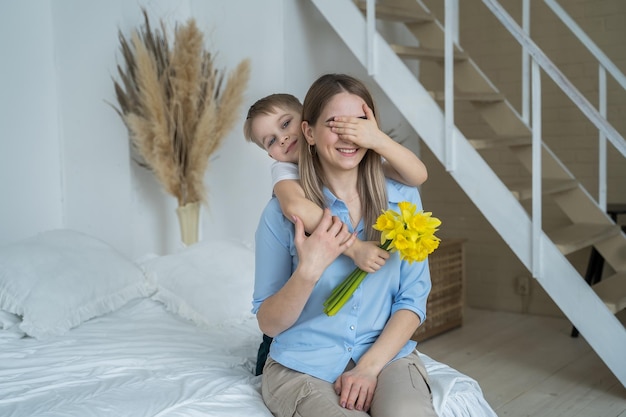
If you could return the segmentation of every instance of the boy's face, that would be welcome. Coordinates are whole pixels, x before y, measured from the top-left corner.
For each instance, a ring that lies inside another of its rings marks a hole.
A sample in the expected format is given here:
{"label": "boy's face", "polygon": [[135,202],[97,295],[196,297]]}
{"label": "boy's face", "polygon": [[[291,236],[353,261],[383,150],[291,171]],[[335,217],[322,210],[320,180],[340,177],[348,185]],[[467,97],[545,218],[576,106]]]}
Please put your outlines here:
{"label": "boy's face", "polygon": [[257,116],[252,123],[251,130],[252,136],[256,142],[268,152],[269,156],[277,161],[284,162],[298,163],[298,153],[299,155],[298,141],[302,138],[301,121],[301,117],[299,113],[292,111],[277,108],[271,114]]}

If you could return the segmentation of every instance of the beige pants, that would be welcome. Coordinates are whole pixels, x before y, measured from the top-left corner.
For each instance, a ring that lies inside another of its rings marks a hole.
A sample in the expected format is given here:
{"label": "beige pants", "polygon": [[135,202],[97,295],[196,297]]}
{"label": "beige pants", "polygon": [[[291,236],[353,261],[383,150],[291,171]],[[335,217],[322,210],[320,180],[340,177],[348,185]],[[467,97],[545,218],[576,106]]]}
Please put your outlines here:
{"label": "beige pants", "polygon": [[287,368],[268,357],[263,373],[262,384],[262,392],[264,401],[275,417],[367,417],[436,417],[428,384],[428,377],[424,366],[417,353],[413,353],[404,358],[399,359],[386,366],[380,373],[369,414],[363,411],[349,410],[339,406],[339,398],[334,390],[333,384]]}

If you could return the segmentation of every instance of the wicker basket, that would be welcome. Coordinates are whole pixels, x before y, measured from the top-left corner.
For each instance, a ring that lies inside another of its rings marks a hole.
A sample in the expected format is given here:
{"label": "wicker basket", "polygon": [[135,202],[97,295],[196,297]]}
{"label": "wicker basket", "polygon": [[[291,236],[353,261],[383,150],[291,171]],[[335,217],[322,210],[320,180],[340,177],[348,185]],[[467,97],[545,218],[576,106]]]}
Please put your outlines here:
{"label": "wicker basket", "polygon": [[429,338],[462,325],[463,299],[464,263],[463,239],[444,239],[434,253],[429,256],[429,265],[431,277],[432,287],[427,304],[427,317],[424,323],[417,329],[412,338],[418,341],[423,341]]}

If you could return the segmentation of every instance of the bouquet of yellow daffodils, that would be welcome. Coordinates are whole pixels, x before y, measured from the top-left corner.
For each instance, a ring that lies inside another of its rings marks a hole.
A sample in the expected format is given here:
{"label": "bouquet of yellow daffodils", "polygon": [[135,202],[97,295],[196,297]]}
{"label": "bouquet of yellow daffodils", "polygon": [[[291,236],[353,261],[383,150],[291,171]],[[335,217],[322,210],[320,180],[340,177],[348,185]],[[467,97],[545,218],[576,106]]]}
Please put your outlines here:
{"label": "bouquet of yellow daffodils", "polygon": [[[378,218],[373,228],[381,232],[381,248],[392,252],[398,251],[402,260],[406,260],[410,263],[416,261],[421,262],[439,246],[440,239],[434,235],[441,223],[439,219],[432,217],[432,213],[421,210],[416,213],[416,205],[404,200],[398,204],[399,213],[390,209],[382,213]],[[324,312],[329,316],[335,315],[346,303],[368,274],[357,267],[342,283],[335,288],[324,304]]]}

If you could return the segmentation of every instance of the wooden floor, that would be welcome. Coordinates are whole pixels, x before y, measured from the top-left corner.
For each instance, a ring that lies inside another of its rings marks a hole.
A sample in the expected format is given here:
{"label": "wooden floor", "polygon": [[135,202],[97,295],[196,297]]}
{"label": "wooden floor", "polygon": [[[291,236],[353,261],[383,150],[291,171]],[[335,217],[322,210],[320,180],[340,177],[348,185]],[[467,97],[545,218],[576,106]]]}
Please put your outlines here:
{"label": "wooden floor", "polygon": [[[582,337],[570,338],[571,325],[566,319],[473,309],[468,309],[464,314],[463,326],[420,343],[417,349],[434,359],[447,364],[477,380],[487,400],[499,417],[543,416],[558,417],[626,417],[626,390]],[[626,364],[626,346],[623,360]]]}

